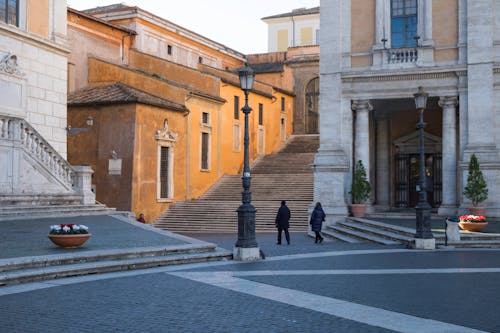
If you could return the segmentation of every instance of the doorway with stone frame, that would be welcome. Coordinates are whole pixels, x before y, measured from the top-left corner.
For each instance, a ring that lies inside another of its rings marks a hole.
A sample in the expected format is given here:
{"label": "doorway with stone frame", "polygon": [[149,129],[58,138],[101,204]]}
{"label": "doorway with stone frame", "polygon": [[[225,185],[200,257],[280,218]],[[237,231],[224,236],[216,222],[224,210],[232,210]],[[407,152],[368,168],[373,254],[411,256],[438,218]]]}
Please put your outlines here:
{"label": "doorway with stone frame", "polygon": [[[373,123],[371,136],[374,141],[372,158],[375,167],[373,171],[374,183],[374,205],[376,210],[391,210],[410,209],[414,208],[418,201],[417,185],[419,177],[420,155],[419,131],[415,128],[418,121],[418,115],[412,99],[393,99],[391,100],[370,100],[373,106],[372,119]],[[432,208],[438,208],[441,204],[443,195],[442,188],[442,140],[441,136],[442,128],[442,111],[437,103],[437,99],[431,99],[423,117],[426,124],[424,131],[425,163],[427,199]]]}

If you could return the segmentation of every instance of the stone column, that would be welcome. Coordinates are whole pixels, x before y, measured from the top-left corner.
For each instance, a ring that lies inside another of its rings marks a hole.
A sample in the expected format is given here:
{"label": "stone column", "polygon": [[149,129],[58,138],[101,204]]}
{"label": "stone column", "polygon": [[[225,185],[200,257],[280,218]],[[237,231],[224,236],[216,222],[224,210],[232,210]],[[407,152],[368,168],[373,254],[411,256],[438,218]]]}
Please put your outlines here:
{"label": "stone column", "polygon": [[456,215],[457,211],[457,143],[456,120],[456,108],[458,104],[457,96],[447,96],[445,97],[441,97],[438,104],[443,110],[442,141],[442,203],[438,211],[439,215]]}
{"label": "stone column", "polygon": [[350,157],[350,149],[352,145],[352,126],[351,119],[352,115],[350,99],[343,97],[342,90],[342,80],[341,75],[343,63],[343,55],[350,53],[350,41],[344,37],[350,35],[350,25],[346,21],[343,16],[348,7],[345,0],[333,0],[322,3],[320,15],[321,31],[320,93],[320,145],[312,166],[314,174],[314,200],[311,204],[309,212],[311,212],[315,201],[320,201],[327,215],[325,225],[331,225],[344,218],[348,212],[345,199],[347,187],[346,176],[349,172]]}
{"label": "stone column", "polygon": [[369,127],[369,113],[373,108],[369,101],[370,100],[355,100],[352,105],[352,109],[356,112],[355,131],[355,137],[354,154],[355,158],[354,163],[357,163],[358,160],[361,160],[366,170],[368,178],[370,174],[370,170]]}
{"label": "stone column", "polygon": [[391,182],[390,179],[390,133],[389,120],[387,114],[382,114],[377,117],[377,124],[376,161],[377,165],[376,174],[376,200],[378,208],[389,209],[390,205]]}

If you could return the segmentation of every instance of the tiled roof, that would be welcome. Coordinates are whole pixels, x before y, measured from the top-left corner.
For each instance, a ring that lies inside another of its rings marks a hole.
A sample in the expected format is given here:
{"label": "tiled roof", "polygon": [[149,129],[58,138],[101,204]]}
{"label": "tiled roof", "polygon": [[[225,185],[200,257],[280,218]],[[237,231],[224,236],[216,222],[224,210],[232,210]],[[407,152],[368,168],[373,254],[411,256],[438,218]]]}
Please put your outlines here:
{"label": "tiled roof", "polygon": [[100,105],[119,104],[134,103],[138,103],[160,107],[177,111],[189,111],[185,106],[145,92],[121,83],[115,83],[111,85],[93,87],[81,89],[70,94],[68,98],[68,106]]}
{"label": "tiled roof", "polygon": [[282,18],[286,17],[299,16],[306,15],[319,14],[320,12],[320,7],[314,7],[312,8],[301,8],[292,10],[292,12],[274,15],[262,18],[262,20],[277,18]]}

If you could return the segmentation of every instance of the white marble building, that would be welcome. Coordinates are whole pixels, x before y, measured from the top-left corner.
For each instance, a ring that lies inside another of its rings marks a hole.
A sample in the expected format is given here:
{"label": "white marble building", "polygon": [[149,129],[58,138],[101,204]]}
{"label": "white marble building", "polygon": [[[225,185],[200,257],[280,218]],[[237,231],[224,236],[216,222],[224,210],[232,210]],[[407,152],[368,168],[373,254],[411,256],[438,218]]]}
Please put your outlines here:
{"label": "white marble building", "polygon": [[435,211],[442,215],[452,215],[465,212],[471,204],[462,194],[465,184],[470,156],[475,152],[488,185],[489,196],[485,204],[487,217],[500,217],[500,0],[321,0],[320,99],[320,147],[314,163],[315,184],[314,191],[315,201],[321,201],[328,215],[327,222],[331,223],[348,214],[350,184],[354,161],[362,160],[368,172],[373,189],[370,204],[373,211],[395,210],[415,207],[418,195],[415,189],[419,159],[419,144],[416,126],[418,118],[413,95],[421,87],[430,95],[424,115],[427,188],[429,202]]}
{"label": "white marble building", "polygon": [[65,202],[75,202],[96,203],[92,193],[82,197],[81,188],[85,182],[90,193],[90,181],[91,169],[82,167],[78,169],[69,165],[66,160],[66,135],[67,61],[68,49],[66,37],[66,1],[62,0],[38,1],[19,0],[2,2],[0,12],[0,206],[13,205],[34,205],[40,202],[53,203],[63,196]]}

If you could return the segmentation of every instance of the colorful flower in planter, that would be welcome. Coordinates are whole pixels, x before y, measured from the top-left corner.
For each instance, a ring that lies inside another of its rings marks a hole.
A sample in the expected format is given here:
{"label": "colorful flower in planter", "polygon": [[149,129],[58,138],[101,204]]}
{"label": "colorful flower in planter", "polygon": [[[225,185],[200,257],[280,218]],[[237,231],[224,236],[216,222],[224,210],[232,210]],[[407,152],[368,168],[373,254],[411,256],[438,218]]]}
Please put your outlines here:
{"label": "colorful flower in planter", "polygon": [[485,216],[479,215],[461,215],[463,216],[459,216],[460,222],[485,222],[486,220]]}
{"label": "colorful flower in planter", "polygon": [[70,234],[88,234],[88,227],[84,225],[70,224],[60,224],[58,225],[52,225],[49,234],[65,235],[65,234],[69,235]]}

